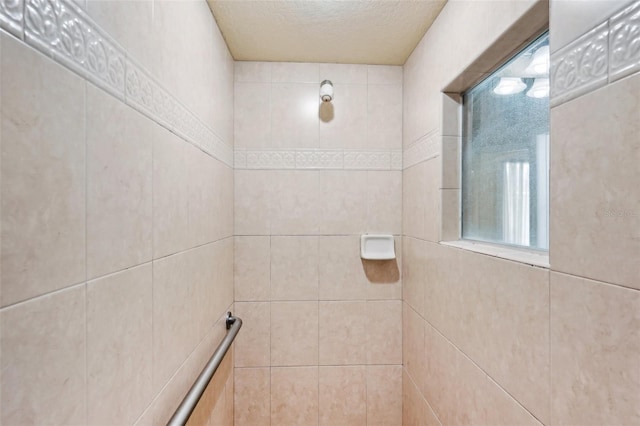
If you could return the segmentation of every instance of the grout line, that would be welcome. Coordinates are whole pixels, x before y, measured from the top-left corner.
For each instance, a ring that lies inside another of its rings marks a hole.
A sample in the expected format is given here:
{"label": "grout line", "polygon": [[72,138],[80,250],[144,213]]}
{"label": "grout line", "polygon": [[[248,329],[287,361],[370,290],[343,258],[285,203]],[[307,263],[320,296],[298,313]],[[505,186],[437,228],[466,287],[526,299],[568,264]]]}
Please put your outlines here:
{"label": "grout line", "polygon": [[85,365],[85,421],[88,424],[89,401],[88,400],[89,391],[88,376],[88,326],[87,321],[88,299],[87,291],[88,289],[86,284],[88,280],[88,191],[88,145],[87,118],[88,112],[87,81],[84,79],[83,90],[83,132],[84,154],[84,209],[85,207],[84,215],[85,219],[84,228],[84,251],[85,257],[84,261],[85,297],[85,316],[84,320],[85,336],[85,355],[84,359]]}
{"label": "grout line", "polygon": [[548,272],[561,275],[573,278],[578,278],[583,280],[588,281],[593,285],[597,284],[605,286],[633,291],[640,291],[640,288],[636,288],[621,284],[607,282],[585,276],[577,275],[570,273],[557,270],[550,269]]}
{"label": "grout line", "polygon": [[519,406],[542,424],[545,423],[540,419],[533,413],[527,408],[515,397],[506,389],[472,358],[456,344],[446,336],[428,320],[421,317],[420,314],[411,307],[419,318],[421,318],[439,334],[443,338],[459,352],[466,358],[477,368],[481,371],[499,388],[515,401],[518,406]]}
{"label": "grout line", "polygon": [[4,306],[0,309],[0,313],[23,305],[49,296],[53,296],[59,293],[72,290],[84,285],[88,282],[83,281],[58,289],[57,289],[35,296]]}
{"label": "grout line", "polygon": [[[150,265],[151,273],[151,308],[150,312],[151,318],[151,349],[150,347],[151,353],[151,385],[152,393],[155,389],[156,384],[155,371],[156,366],[155,351],[155,339],[156,325],[154,320],[155,304],[156,306],[154,295],[156,286],[155,275],[155,266],[152,260]],[[151,248],[151,253],[152,259],[155,257],[156,252],[154,214],[156,206],[155,205],[155,193],[157,189],[153,184],[155,177],[154,172],[156,160],[156,137],[155,133],[152,138],[151,157],[151,186],[151,201],[152,205],[151,216],[152,225],[151,230],[151,239],[152,243]],[[152,23],[153,21],[153,17],[155,0],[152,0]],[[140,413],[140,417],[145,414],[146,408]]]}
{"label": "grout line", "polygon": [[272,379],[272,328],[273,324],[272,317],[272,304],[271,299],[272,277],[272,237],[270,234],[269,239],[269,316],[270,320],[269,325],[269,426],[272,422],[271,420],[272,414]]}
{"label": "grout line", "polygon": [[277,364],[273,365],[268,365],[240,366],[235,368],[240,369],[245,369],[274,368],[300,368],[323,367],[367,367],[384,366],[395,367],[404,365],[399,363],[393,363],[389,364],[383,363],[368,364],[364,363],[365,364],[359,363],[361,364],[311,364],[289,365],[281,365]]}
{"label": "grout line", "polygon": [[222,239],[198,245],[185,250],[154,259],[149,260],[141,263],[125,267],[125,268],[94,277],[57,289],[50,291],[1,307],[0,312],[38,299],[56,294],[60,292],[74,288],[84,284],[88,284],[92,282],[113,276],[130,270],[136,268],[151,264],[157,261],[180,255],[187,254],[187,253],[206,246],[220,243],[234,237],[224,237]]}
{"label": "grout line", "polygon": [[548,308],[549,310],[548,315],[549,320],[548,325],[548,356],[549,360],[548,383],[549,388],[547,403],[548,407],[549,419],[549,424],[551,425],[555,424],[552,419],[553,419],[552,406],[552,396],[553,392],[552,383],[552,376],[553,362],[551,362],[552,358],[552,349],[551,345],[552,341],[551,334],[552,327],[551,302],[551,272],[548,275]]}

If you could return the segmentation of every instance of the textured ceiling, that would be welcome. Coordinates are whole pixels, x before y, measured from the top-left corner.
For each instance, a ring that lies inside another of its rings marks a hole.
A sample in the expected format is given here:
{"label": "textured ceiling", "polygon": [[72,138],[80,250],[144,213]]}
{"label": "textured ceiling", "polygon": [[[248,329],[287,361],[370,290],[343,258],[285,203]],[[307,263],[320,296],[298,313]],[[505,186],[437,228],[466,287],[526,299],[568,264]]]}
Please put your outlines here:
{"label": "textured ceiling", "polygon": [[313,1],[271,0],[261,1],[239,0],[209,0],[209,5],[235,60],[301,62],[356,63],[402,65],[406,60],[445,4],[446,0],[395,1],[391,0],[333,0]]}

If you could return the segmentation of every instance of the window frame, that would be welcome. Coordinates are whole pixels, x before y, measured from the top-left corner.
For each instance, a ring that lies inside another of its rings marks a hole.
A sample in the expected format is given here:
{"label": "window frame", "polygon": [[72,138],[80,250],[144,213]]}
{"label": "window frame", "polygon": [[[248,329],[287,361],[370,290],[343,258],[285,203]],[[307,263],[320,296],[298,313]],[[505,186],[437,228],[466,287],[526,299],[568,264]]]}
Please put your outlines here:
{"label": "window frame", "polygon": [[[494,67],[493,71],[459,94],[461,114],[460,123],[460,160],[459,164],[460,172],[460,233],[459,240],[480,244],[486,244],[540,253],[548,253],[549,234],[550,230],[548,225],[549,213],[549,155],[549,141],[550,133],[549,116],[547,122],[547,146],[541,151],[547,161],[545,165],[546,175],[543,180],[546,185],[541,194],[546,197],[546,213],[543,218],[538,217],[539,209],[530,209],[537,205],[540,175],[537,162],[533,168],[536,172],[528,175],[528,180],[535,181],[535,195],[537,200],[530,199],[527,207],[532,212],[529,216],[529,228],[527,232],[531,233],[529,245],[522,245],[505,241],[494,241],[477,238],[465,234],[464,226],[465,222],[464,216],[465,208],[464,192],[465,154],[465,142],[473,143],[469,135],[464,134],[469,130],[469,114],[466,110],[469,106],[465,103],[469,96],[478,96],[479,90],[484,84],[483,90],[487,90],[493,79],[500,77],[500,73],[514,64],[523,53],[532,48],[539,48],[546,46],[540,42],[549,44],[549,33],[548,28],[535,36],[531,41],[512,52],[507,57]],[[503,157],[505,161],[509,159],[518,161],[515,153],[520,152],[521,161],[524,157],[531,162],[531,154],[536,152],[536,147],[521,146],[494,150],[493,157]],[[546,242],[546,247],[540,247],[538,239],[538,232],[531,232],[537,230],[541,222],[546,228],[546,234],[541,241]],[[471,155],[491,155],[490,153],[479,151],[471,152]],[[525,87],[520,93],[530,90]],[[499,175],[500,170],[492,169]],[[531,245],[533,240],[539,245]],[[508,94],[499,96],[516,96]],[[476,231],[483,232],[481,229]]]}
{"label": "window frame", "polygon": [[[461,239],[461,178],[462,112],[462,93],[473,87],[513,56],[549,30],[548,10],[534,8],[520,18],[524,25],[515,25],[507,31],[448,84],[441,91],[440,156],[441,168],[440,203],[440,244],[541,268],[549,269],[549,252],[523,247]],[[505,55],[505,50],[510,53]]]}

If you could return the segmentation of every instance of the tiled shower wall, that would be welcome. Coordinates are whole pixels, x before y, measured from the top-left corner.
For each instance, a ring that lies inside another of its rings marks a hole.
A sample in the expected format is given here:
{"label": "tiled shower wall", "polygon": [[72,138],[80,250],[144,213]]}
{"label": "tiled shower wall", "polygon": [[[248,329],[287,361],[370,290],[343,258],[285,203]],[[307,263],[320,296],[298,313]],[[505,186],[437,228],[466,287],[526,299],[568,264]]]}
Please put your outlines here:
{"label": "tiled shower wall", "polygon": [[[442,218],[448,193],[459,188],[446,166],[447,141],[458,139],[448,116],[442,117],[442,90],[533,6],[535,2],[449,2],[404,66],[404,147],[405,151],[403,239],[404,291],[403,318],[404,340],[403,423],[409,425],[436,424],[640,424],[640,364],[637,359],[640,348],[640,238],[639,152],[640,59],[637,48],[640,8],[638,2],[576,2],[556,0],[551,1],[552,96],[551,125],[550,268],[542,268],[439,244]],[[406,161],[422,146],[435,147],[435,155],[423,155],[419,161]],[[609,22],[607,18],[626,5],[637,5]],[[573,40],[600,24],[599,28],[584,39]]]}
{"label": "tiled shower wall", "polygon": [[[344,425],[349,424],[394,425],[401,423],[402,330],[401,325],[401,261],[361,261],[359,253],[359,236],[369,231],[396,235],[396,254],[401,255],[401,174],[399,157],[402,141],[402,68],[383,66],[236,62],[235,75],[235,144],[235,309],[245,324],[235,346],[235,425]],[[329,78],[335,85],[335,98],[331,104],[319,105],[319,82]]]}
{"label": "tiled shower wall", "polygon": [[[233,175],[231,157],[233,146],[233,61],[204,1],[169,1],[0,2],[1,111],[1,306],[0,310],[1,424],[165,424],[225,331],[221,316],[233,302]],[[207,397],[211,409],[199,418],[212,417],[217,424],[232,424],[233,394],[232,357],[227,357],[223,374]]]}

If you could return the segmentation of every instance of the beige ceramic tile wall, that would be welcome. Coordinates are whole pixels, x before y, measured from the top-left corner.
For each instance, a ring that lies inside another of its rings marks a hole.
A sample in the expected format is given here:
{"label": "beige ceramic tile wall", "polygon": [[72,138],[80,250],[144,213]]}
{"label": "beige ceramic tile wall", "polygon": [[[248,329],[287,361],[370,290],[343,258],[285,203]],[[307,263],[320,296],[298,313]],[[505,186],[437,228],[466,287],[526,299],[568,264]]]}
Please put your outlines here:
{"label": "beige ceramic tile wall", "polygon": [[[404,170],[403,265],[403,323],[404,337],[403,424],[555,424],[640,424],[640,364],[637,359],[640,348],[639,240],[640,212],[638,178],[640,75],[635,75],[552,109],[550,270],[439,245],[440,197],[430,195],[450,186],[451,177],[442,172],[438,156]],[[404,66],[404,148],[431,131],[452,134],[441,114],[441,90],[531,6],[532,2],[449,2]],[[553,43],[554,29],[570,31],[576,18],[560,12],[576,7],[577,2],[554,1],[551,34]],[[605,6],[603,2],[579,2],[592,9]]]}
{"label": "beige ceramic tile wall", "polygon": [[[1,270],[0,292],[1,424],[164,424],[224,334],[223,314],[233,302],[233,170],[6,33],[0,35],[1,63]],[[233,147],[233,62],[205,2],[135,1],[80,2],[92,17],[193,112]],[[209,413],[215,424],[233,424],[233,355],[228,356],[229,383],[215,385],[215,409]]]}
{"label": "beige ceramic tile wall", "polygon": [[[245,324],[236,344],[236,426],[261,425],[399,425],[401,421],[402,319],[400,261],[364,262],[359,257],[359,234],[366,232],[382,232],[399,236],[401,231],[402,175],[401,171],[333,170],[235,170],[235,307]],[[265,63],[236,62],[235,80],[235,137],[237,149],[337,148],[342,149],[401,149],[402,139],[402,67],[355,65]],[[332,122],[324,122],[327,105],[319,110],[319,81],[330,78],[336,87]],[[396,239],[396,253],[401,256],[401,239]]]}

